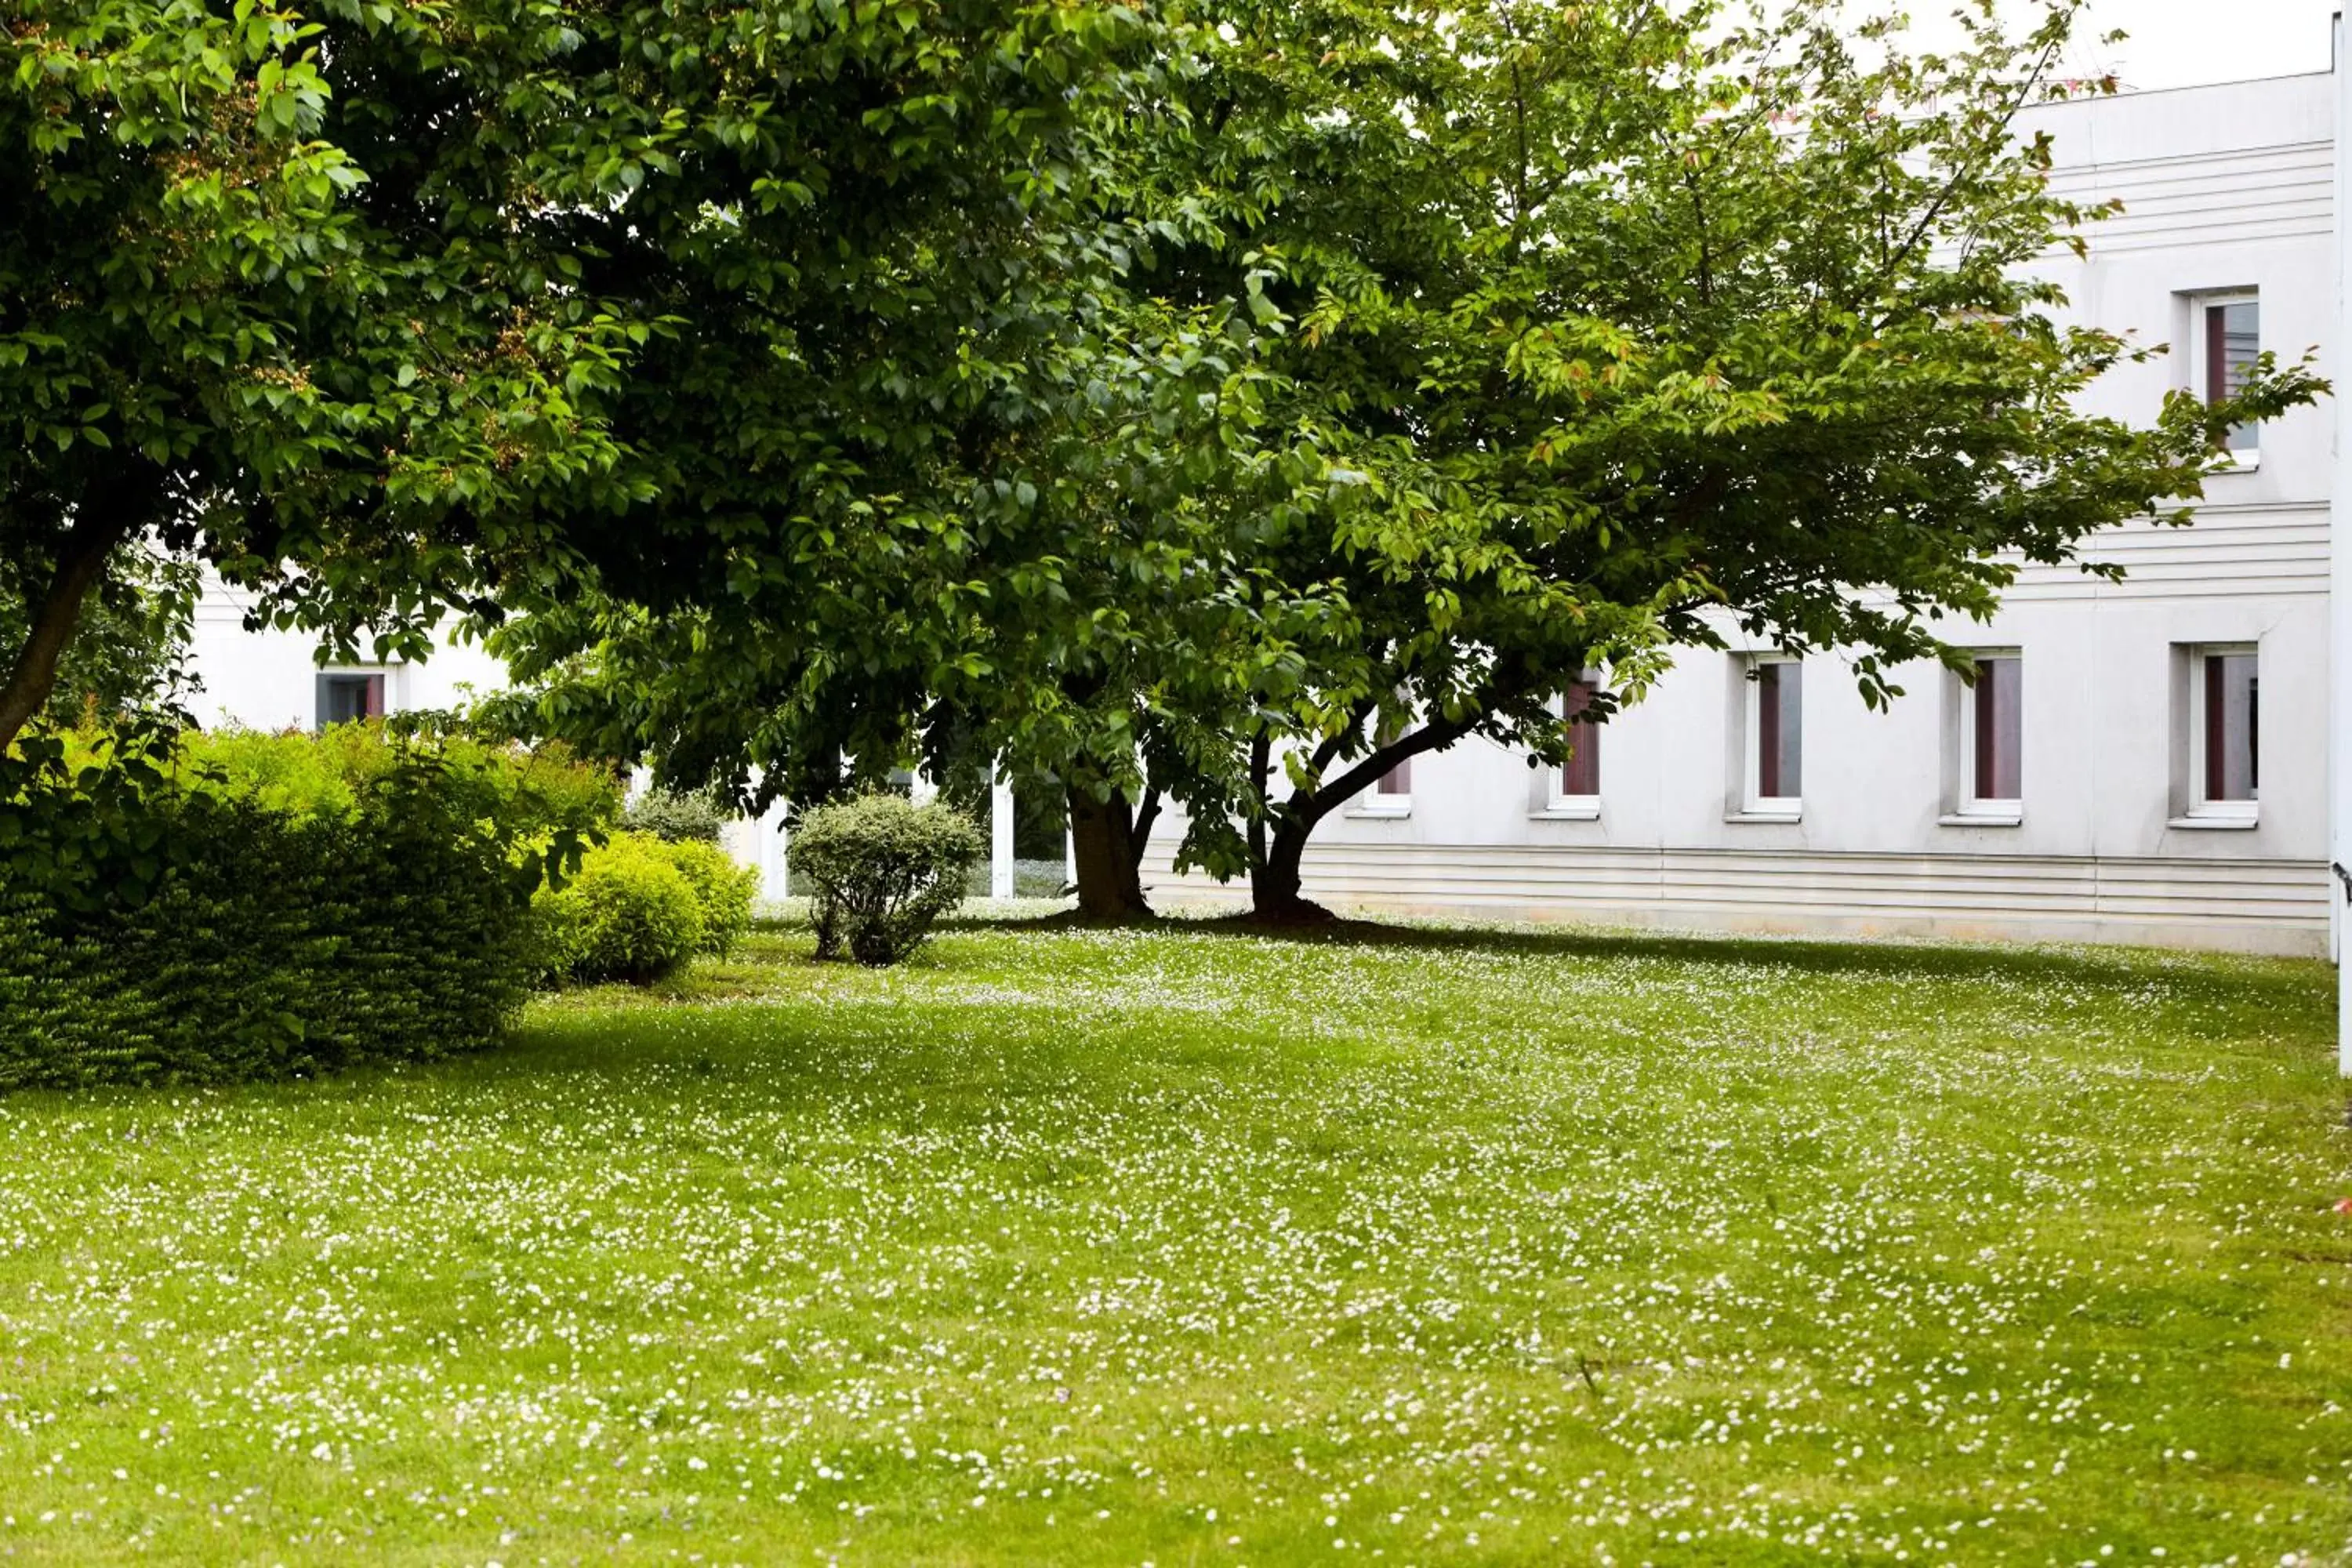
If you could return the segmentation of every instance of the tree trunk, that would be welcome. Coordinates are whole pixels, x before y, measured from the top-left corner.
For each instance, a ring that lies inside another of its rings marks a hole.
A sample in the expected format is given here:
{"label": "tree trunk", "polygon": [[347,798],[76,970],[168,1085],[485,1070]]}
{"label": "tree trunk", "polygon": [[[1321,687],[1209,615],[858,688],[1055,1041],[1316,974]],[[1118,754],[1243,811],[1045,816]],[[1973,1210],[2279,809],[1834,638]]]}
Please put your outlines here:
{"label": "tree trunk", "polygon": [[1139,847],[1131,807],[1124,796],[1114,792],[1108,801],[1097,801],[1082,788],[1071,785],[1066,795],[1076,877],[1079,915],[1087,921],[1119,921],[1149,918],[1150,911],[1143,897],[1139,878]]}
{"label": "tree trunk", "polygon": [[0,687],[0,753],[5,753],[53,693],[62,655],[70,641],[88,595],[102,580],[112,552],[147,521],[160,489],[142,463],[89,485],[59,549],[51,582],[40,600],[30,607],[29,632]]}
{"label": "tree trunk", "polygon": [[1303,857],[1313,822],[1289,816],[1276,823],[1264,858],[1254,859],[1251,869],[1252,912],[1260,920],[1281,924],[1314,923],[1332,919],[1329,910],[1302,896]]}
{"label": "tree trunk", "polygon": [[1142,862],[1148,846],[1150,831],[1160,814],[1161,798],[1158,789],[1147,788],[1143,800],[1134,812],[1129,827],[1130,873],[1136,882],[1139,900],[1141,894],[1139,879]]}
{"label": "tree trunk", "polygon": [[[1264,815],[1253,817],[1249,826],[1251,881],[1254,912],[1259,919],[1276,923],[1302,923],[1334,919],[1328,910],[1302,897],[1302,856],[1311,833],[1323,817],[1373,784],[1403,760],[1449,746],[1472,730],[1471,721],[1447,720],[1431,722],[1377,749],[1313,791],[1295,794],[1272,814],[1271,834]],[[1261,791],[1268,775],[1261,750],[1253,755]]]}

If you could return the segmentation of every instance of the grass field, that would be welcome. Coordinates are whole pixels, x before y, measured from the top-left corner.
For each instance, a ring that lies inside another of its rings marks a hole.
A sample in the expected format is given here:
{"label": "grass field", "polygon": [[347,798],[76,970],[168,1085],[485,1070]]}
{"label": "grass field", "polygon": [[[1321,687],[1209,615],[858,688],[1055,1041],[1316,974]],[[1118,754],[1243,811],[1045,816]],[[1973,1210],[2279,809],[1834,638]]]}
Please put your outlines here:
{"label": "grass field", "polygon": [[662,998],[591,992],[541,1004],[511,1050],[444,1067],[226,1092],[115,1092],[0,1100],[0,1555],[30,1562],[712,1563],[2260,1563],[2352,1559],[2352,1145],[2332,1064],[2329,972],[2315,964],[2107,952],[1819,945],[1426,930],[1295,942],[1200,927],[1106,934],[971,926],[888,973],[810,964],[789,932]]}

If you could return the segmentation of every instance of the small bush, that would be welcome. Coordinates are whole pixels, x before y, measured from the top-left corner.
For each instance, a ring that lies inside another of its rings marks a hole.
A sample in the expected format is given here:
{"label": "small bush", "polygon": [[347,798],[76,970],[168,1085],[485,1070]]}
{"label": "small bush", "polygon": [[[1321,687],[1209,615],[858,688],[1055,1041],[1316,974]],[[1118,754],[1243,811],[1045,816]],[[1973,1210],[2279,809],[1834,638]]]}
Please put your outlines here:
{"label": "small bush", "polygon": [[724,958],[750,927],[760,877],[755,869],[740,866],[715,844],[688,840],[663,843],[662,851],[693,889],[705,928],[701,952]]}
{"label": "small bush", "polygon": [[628,806],[624,825],[632,831],[648,834],[670,843],[699,843],[716,846],[719,842],[723,826],[732,815],[707,792],[679,792],[656,787],[649,789]]}
{"label": "small bush", "polygon": [[814,887],[813,919],[820,957],[836,957],[844,947],[861,963],[878,965],[897,963],[921,943],[939,917],[962,901],[966,872],[988,849],[977,826],[961,813],[941,805],[916,805],[900,796],[878,794],[814,809],[803,818],[790,840],[791,865]]}
{"label": "small bush", "polygon": [[576,874],[560,889],[543,887],[533,900],[541,923],[549,976],[589,982],[617,981],[644,984],[664,978],[686,963],[708,941],[703,907],[693,882],[673,858],[674,847],[648,836],[624,832],[586,853]]}

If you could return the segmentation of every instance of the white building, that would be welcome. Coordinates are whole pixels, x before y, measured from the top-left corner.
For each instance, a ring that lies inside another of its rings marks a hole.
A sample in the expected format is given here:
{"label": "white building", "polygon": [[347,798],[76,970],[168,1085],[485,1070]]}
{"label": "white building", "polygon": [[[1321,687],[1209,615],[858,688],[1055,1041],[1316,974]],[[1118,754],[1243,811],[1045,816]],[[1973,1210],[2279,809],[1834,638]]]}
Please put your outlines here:
{"label": "white building", "polygon": [[[1999,664],[1971,690],[1932,664],[1902,672],[1906,696],[1874,713],[1834,656],[1779,667],[1772,648],[1689,652],[1650,698],[1607,724],[1588,754],[1598,766],[1571,778],[1478,741],[1412,763],[1410,792],[1363,797],[1319,827],[1306,861],[1308,895],[1344,907],[1743,929],[2081,939],[2323,954],[2329,948],[2328,673],[2333,411],[2323,406],[2248,434],[2236,468],[2211,480],[2193,529],[2133,525],[2100,535],[2089,552],[2128,572],[2114,584],[2070,570],[2028,569],[1992,624],[1948,633]],[[2095,393],[2100,410],[2144,423],[2170,386],[2193,384],[2257,344],[2290,360],[2336,336],[2336,76],[2321,74],[2047,105],[2031,115],[2054,135],[2062,184],[2086,198],[2121,197],[2126,212],[2094,228],[2089,260],[2051,263],[2083,318],[2188,351],[2113,373]],[[499,678],[495,663],[467,648],[420,667],[316,671],[303,639],[243,633],[236,605],[207,604],[195,650],[208,712],[270,727],[379,708],[437,706]],[[1161,900],[1240,893],[1168,872],[1177,824],[1157,837],[1147,877]],[[746,832],[737,847],[782,886],[774,834]]]}
{"label": "white building", "polygon": [[210,581],[195,613],[190,666],[202,686],[188,706],[206,728],[230,724],[258,730],[313,729],[321,723],[384,713],[461,708],[477,693],[498,689],[507,682],[505,666],[477,645],[448,642],[429,660],[415,663],[368,663],[319,667],[314,661],[315,638],[289,631],[247,631],[244,623],[252,597]]}
{"label": "white building", "polygon": [[[1906,696],[1874,713],[1834,656],[1775,668],[1772,648],[1687,652],[1654,694],[1596,733],[1597,777],[1530,771],[1525,756],[1477,741],[1412,763],[1408,793],[1363,796],[1318,827],[1307,858],[1307,893],[1330,905],[1738,929],[2075,939],[2324,953],[2329,946],[2327,689],[2333,409],[2318,406],[2248,435],[2238,468],[2210,480],[2192,529],[2135,525],[2099,535],[2087,553],[2127,569],[2120,584],[2047,567],[2027,569],[1990,626],[1956,625],[1945,635],[2001,663],[1972,691],[1934,664],[1902,671]],[[2052,104],[2031,111],[2032,125],[2053,132],[2062,187],[2126,209],[2090,232],[2090,259],[2051,263],[2082,318],[2188,351],[2113,373],[2095,391],[2098,410],[2144,424],[2172,385],[2202,385],[2209,361],[2261,346],[2289,361],[2336,335],[2335,76],[2315,75]],[[1173,836],[1154,846],[1161,896],[1208,889],[1166,873]]]}

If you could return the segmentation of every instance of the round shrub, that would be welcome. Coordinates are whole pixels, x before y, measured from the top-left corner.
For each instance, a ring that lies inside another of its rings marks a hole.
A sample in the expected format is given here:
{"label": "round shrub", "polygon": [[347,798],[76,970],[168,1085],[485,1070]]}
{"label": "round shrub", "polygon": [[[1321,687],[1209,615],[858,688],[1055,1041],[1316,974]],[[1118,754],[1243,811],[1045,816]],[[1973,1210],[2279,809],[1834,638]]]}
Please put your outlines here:
{"label": "round shrub", "polygon": [[578,870],[561,889],[543,888],[534,900],[546,945],[550,973],[587,982],[621,981],[642,984],[662,979],[686,963],[708,940],[701,906],[692,882],[670,858],[669,847],[652,837],[624,832],[585,854]]}
{"label": "round shrub", "polygon": [[920,944],[938,918],[962,901],[967,870],[987,853],[986,842],[973,822],[950,807],[936,804],[918,805],[896,795],[876,794],[810,811],[795,829],[790,841],[791,864],[814,889],[811,913],[820,957],[836,957],[844,946],[857,962],[878,966],[898,962]]}
{"label": "round shrub", "polygon": [[739,865],[717,845],[690,839],[662,844],[662,851],[692,887],[702,917],[704,934],[700,951],[724,958],[749,928],[759,879],[757,870]]}
{"label": "round shrub", "polygon": [[677,792],[656,786],[647,790],[627,806],[624,820],[629,830],[649,834],[669,843],[699,843],[717,846],[730,813],[708,792]]}

